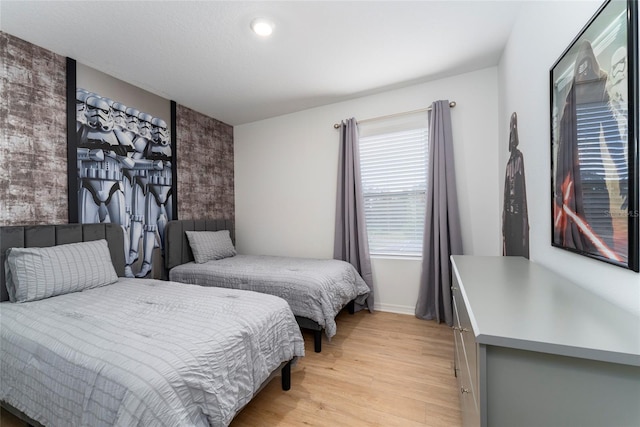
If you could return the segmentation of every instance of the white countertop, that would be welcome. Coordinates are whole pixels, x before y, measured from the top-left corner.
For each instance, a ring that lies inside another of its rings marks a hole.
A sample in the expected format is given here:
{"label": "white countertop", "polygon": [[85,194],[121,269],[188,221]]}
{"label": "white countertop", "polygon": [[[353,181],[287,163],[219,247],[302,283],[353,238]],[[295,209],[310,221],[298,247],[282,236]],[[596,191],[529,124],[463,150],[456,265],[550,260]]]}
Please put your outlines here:
{"label": "white countertop", "polygon": [[[480,344],[499,346],[635,366],[640,366],[640,316],[620,308],[538,264],[521,257],[460,256],[455,255],[451,257],[455,274],[468,309],[476,340]],[[615,283],[602,283],[614,292]]]}

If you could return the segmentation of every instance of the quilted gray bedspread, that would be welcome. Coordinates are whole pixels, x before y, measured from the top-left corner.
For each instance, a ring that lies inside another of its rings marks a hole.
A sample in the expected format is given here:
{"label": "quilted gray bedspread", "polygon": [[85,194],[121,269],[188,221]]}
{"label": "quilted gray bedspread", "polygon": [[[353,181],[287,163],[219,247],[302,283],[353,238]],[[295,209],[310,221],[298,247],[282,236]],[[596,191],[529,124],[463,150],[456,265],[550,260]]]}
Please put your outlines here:
{"label": "quilted gray bedspread", "polygon": [[231,257],[199,264],[193,262],[174,267],[169,274],[170,280],[197,285],[250,290],[275,295],[285,299],[289,303],[294,314],[311,319],[323,327],[328,338],[334,336],[336,332],[335,316],[350,301],[355,299],[362,304],[369,292],[369,288],[354,267],[350,264],[341,260],[245,255],[237,255]]}
{"label": "quilted gray bedspread", "polygon": [[227,289],[206,288],[153,280],[122,279],[115,284],[22,304],[1,303],[1,367],[0,398],[46,426],[227,426],[235,415],[253,396],[260,386],[281,363],[304,354],[304,342],[292,312],[284,300],[272,296]]}

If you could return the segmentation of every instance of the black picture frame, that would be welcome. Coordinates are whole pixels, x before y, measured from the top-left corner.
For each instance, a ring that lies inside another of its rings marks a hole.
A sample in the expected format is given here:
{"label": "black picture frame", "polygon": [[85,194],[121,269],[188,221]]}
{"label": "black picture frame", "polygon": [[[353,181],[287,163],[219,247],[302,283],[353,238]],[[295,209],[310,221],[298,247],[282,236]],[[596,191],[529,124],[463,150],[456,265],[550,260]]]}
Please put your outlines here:
{"label": "black picture frame", "polygon": [[638,249],[638,224],[640,215],[638,205],[638,13],[636,0],[608,0],[599,9],[550,69],[551,203],[551,241],[553,246],[638,272],[639,268]]}
{"label": "black picture frame", "polygon": [[[165,118],[156,118],[146,113],[148,124],[157,129],[163,129],[168,136],[161,144],[150,134],[146,136],[148,142],[144,148],[139,148],[139,157],[132,155],[135,135],[126,136],[129,146],[124,145],[107,147],[106,140],[101,142],[89,138],[90,145],[83,144],[82,128],[90,129],[79,122],[77,108],[78,104],[89,103],[88,98],[96,98],[107,102],[110,118],[116,112],[115,101],[103,97],[99,94],[91,93],[84,100],[80,101],[77,83],[77,65],[74,59],[66,57],[66,72],[67,150],[69,223],[82,223],[113,222],[122,225],[125,236],[125,274],[129,277],[155,277],[154,271],[161,271],[161,267],[154,268],[154,249],[159,247],[161,252],[164,247],[164,226],[169,220],[178,220],[176,117],[177,105],[175,101],[168,100],[170,108],[170,123],[166,124]],[[136,179],[139,186],[145,186],[143,198],[144,203],[138,203],[137,212],[133,212],[124,194],[121,195],[123,205],[115,208],[107,207],[108,203],[113,203],[114,193],[124,193],[126,175],[124,171],[128,167],[132,170],[137,170],[147,179],[138,179],[130,173],[129,180]],[[111,191],[106,202],[97,200],[96,193],[92,197],[86,195],[97,192],[96,188],[84,192],[84,199],[94,200],[88,202],[95,209],[94,218],[85,218],[82,214],[80,192],[89,187],[82,181],[94,181],[99,182],[103,180],[106,184],[106,189]],[[105,159],[90,159],[87,163],[95,163],[96,177],[91,178],[81,173],[81,169],[88,166],[80,163],[88,159],[80,158],[79,151],[98,152],[104,158],[108,157],[117,160],[110,160],[110,165],[100,165]],[[164,220],[155,219],[151,221],[147,217],[152,214],[147,203],[153,196],[159,216],[163,216]],[[129,238],[132,220],[139,223],[140,238],[133,240]],[[134,245],[136,249],[136,259],[128,259]],[[117,123],[111,127],[121,134],[127,129],[117,127]],[[105,131],[105,135],[120,139],[123,135],[114,136],[110,135],[111,131]],[[147,234],[153,234],[155,239],[148,238]],[[110,173],[119,169],[122,171],[116,174]],[[112,215],[122,217],[114,220]],[[123,166],[112,166],[116,163]],[[106,178],[99,174],[106,174]]]}

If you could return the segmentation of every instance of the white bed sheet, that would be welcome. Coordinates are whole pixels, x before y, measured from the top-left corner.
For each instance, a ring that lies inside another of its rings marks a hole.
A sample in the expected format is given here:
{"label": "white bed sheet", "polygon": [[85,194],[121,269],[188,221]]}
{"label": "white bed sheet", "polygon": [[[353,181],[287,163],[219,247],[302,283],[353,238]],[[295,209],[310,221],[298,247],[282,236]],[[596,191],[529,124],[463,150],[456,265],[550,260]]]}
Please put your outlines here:
{"label": "white bed sheet", "polygon": [[304,343],[298,326],[286,301],[270,295],[228,289],[197,287],[155,280],[121,279],[113,285],[22,304],[0,303],[0,355],[1,361],[0,398],[46,426],[226,426],[268,377],[282,362],[304,355]]}

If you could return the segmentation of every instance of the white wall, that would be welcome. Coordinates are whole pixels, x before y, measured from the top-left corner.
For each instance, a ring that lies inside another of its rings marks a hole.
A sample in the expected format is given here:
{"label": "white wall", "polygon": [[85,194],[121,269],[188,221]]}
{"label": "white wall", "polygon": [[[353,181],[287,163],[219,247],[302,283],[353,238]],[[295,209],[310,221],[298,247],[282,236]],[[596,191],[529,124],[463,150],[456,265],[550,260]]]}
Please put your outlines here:
{"label": "white wall", "polygon": [[[602,1],[549,1],[527,2],[523,7],[519,21],[515,24],[508,44],[499,65],[500,97],[500,164],[503,169],[508,157],[508,145],[509,119],[512,112],[517,112],[518,117],[520,148],[524,155],[530,228],[530,258],[546,266],[619,306],[640,314],[640,274],[565,251],[551,246],[550,132],[549,105],[549,72],[550,68],[603,2]],[[498,194],[502,197],[504,183],[500,183]]]}
{"label": "white wall", "polygon": [[[500,223],[498,186],[502,175],[498,163],[498,90],[497,67],[308,110],[234,127],[235,165],[236,229],[237,246],[239,253],[331,258],[333,251],[334,220],[339,133],[332,125],[350,117],[362,119],[423,108],[440,99],[456,100],[457,106],[452,111],[453,136],[464,250],[465,254],[496,255],[500,253]],[[377,309],[413,314],[418,292],[420,261],[403,259],[373,259],[373,266]]]}
{"label": "white wall", "polygon": [[103,97],[107,97],[113,100],[135,108],[152,116],[161,118],[169,124],[171,117],[171,105],[170,100],[161,97],[111,76],[81,63],[76,63],[77,74],[76,81],[77,88],[82,88],[94,92]]}

